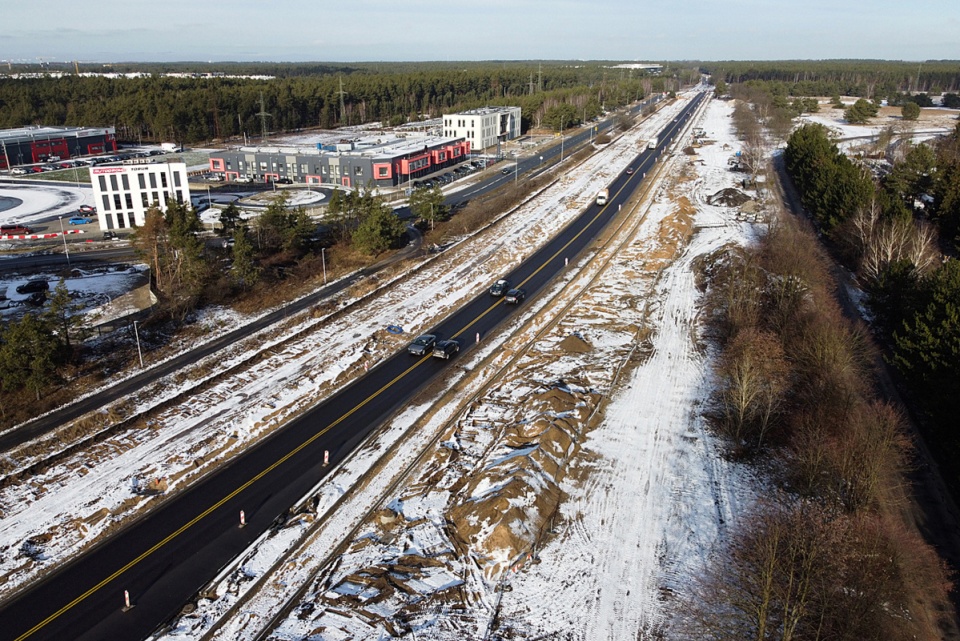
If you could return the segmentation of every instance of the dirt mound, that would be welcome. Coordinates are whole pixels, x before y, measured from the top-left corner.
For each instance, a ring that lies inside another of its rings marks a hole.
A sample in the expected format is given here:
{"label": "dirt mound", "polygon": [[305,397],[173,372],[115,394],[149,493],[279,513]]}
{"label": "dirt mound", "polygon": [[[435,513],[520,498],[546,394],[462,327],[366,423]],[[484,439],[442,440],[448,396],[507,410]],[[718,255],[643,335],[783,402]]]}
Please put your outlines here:
{"label": "dirt mound", "polygon": [[592,347],[580,336],[577,334],[570,334],[560,342],[559,348],[569,353],[587,353],[592,351]]}
{"label": "dirt mound", "polygon": [[749,200],[751,198],[735,188],[725,188],[712,195],[707,197],[707,203],[711,205],[718,205],[732,207],[738,207]]}

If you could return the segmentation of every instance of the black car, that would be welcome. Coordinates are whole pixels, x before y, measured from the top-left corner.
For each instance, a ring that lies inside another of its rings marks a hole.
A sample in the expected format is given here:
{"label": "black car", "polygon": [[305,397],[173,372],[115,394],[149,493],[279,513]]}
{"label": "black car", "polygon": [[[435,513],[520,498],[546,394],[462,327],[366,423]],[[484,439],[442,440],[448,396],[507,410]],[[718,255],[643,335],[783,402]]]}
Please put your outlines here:
{"label": "black car", "polygon": [[431,354],[435,357],[445,359],[449,359],[459,352],[460,346],[458,341],[450,339],[452,340],[444,340],[437,342]]}
{"label": "black car", "polygon": [[16,288],[17,293],[22,294],[45,292],[49,290],[49,283],[45,280],[32,280],[18,286]]}
{"label": "black car", "polygon": [[505,297],[505,303],[510,304],[517,304],[524,300],[526,295],[525,290],[519,288],[515,288],[508,291]]}
{"label": "black car", "polygon": [[437,336],[430,334],[426,334],[418,337],[408,346],[408,353],[418,356],[423,356],[431,352],[437,341]]}
{"label": "black car", "polygon": [[491,296],[498,297],[503,296],[511,289],[509,280],[501,279],[496,281],[490,289],[489,292]]}
{"label": "black car", "polygon": [[278,178],[274,181],[279,184],[292,184],[292,179],[288,178]]}
{"label": "black car", "polygon": [[513,172],[514,171],[510,168],[505,168],[501,170],[501,174],[506,175],[507,175]]}

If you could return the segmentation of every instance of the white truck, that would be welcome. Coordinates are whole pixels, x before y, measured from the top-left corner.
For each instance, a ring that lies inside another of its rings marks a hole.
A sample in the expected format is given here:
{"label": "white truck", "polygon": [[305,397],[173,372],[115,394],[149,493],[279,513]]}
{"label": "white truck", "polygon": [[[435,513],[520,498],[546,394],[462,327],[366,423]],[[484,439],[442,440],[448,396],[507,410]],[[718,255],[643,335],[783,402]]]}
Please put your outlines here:
{"label": "white truck", "polygon": [[176,143],[170,142],[161,143],[161,149],[167,153],[171,153],[179,151],[179,147]]}
{"label": "white truck", "polygon": [[605,205],[608,201],[609,197],[609,189],[601,189],[598,193],[596,197],[596,204],[601,206]]}
{"label": "white truck", "polygon": [[648,141],[647,148],[650,149],[656,149],[658,145],[658,139],[657,137],[653,137]]}

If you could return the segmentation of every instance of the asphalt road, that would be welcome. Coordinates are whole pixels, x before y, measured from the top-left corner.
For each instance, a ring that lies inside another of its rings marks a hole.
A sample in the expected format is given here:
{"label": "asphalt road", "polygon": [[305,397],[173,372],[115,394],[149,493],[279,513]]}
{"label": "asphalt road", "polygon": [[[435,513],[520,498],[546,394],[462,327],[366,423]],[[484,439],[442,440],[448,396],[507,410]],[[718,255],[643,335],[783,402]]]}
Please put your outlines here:
{"label": "asphalt road", "polygon": [[[368,374],[218,470],[163,503],[154,510],[1,606],[0,627],[6,638],[18,641],[41,639],[142,639],[175,614],[195,593],[311,489],[331,469],[323,466],[324,452],[328,450],[332,465],[341,460],[388,416],[442,372],[448,362],[430,357],[417,358],[403,352],[381,363]],[[610,186],[611,200],[605,207],[591,206],[549,243],[506,277],[526,290],[528,301],[588,246],[640,184],[643,175],[653,167],[656,152],[645,150],[633,161],[634,175],[621,174]],[[458,338],[466,352],[515,311],[502,300],[483,293],[430,331],[443,338]],[[700,97],[660,134],[660,148],[666,145],[700,101]],[[125,590],[135,607],[123,612]],[[239,527],[239,511],[245,511],[246,527]]]}

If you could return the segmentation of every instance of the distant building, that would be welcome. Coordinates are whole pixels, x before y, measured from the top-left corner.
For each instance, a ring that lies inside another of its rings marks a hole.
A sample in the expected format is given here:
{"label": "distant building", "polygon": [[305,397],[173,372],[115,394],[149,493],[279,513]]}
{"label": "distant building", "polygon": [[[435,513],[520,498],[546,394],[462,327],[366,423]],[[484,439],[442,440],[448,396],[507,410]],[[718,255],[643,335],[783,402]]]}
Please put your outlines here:
{"label": "distant building", "polygon": [[6,169],[14,166],[44,162],[52,159],[61,160],[116,151],[115,129],[111,127],[95,128],[30,126],[14,129],[0,130],[0,169]]}
{"label": "distant building", "polygon": [[445,136],[454,137],[461,137],[470,142],[474,149],[485,149],[501,142],[519,137],[520,131],[521,111],[520,107],[487,107],[451,114],[443,114],[443,130]]}
{"label": "distant building", "polygon": [[104,231],[129,228],[144,225],[146,211],[154,204],[158,204],[161,210],[165,210],[169,202],[190,203],[186,164],[181,162],[102,167],[91,167],[90,172],[100,229]]}
{"label": "distant building", "polygon": [[398,186],[441,172],[466,160],[472,147],[468,141],[451,137],[424,136],[390,137],[382,134],[378,137],[361,138],[329,144],[318,144],[315,148],[285,147],[243,147],[238,149],[211,152],[209,171],[223,175],[227,181],[254,181],[289,180],[295,183],[335,185],[349,188]]}

